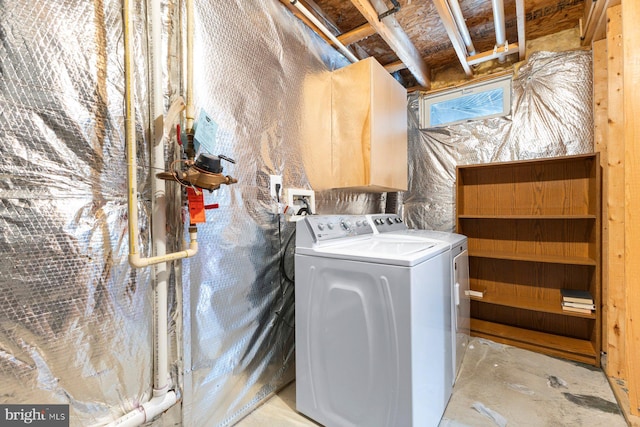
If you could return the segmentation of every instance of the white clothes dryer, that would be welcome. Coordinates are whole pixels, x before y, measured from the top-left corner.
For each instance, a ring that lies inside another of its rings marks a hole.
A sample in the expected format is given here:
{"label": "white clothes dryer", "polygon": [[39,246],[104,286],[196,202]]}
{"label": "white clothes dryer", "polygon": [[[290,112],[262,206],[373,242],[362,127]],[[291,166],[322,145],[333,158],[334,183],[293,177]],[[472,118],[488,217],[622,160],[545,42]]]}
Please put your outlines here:
{"label": "white clothes dryer", "polygon": [[381,237],[394,238],[399,235],[404,236],[410,236],[420,239],[443,241],[450,245],[451,273],[451,287],[452,291],[451,310],[452,318],[451,323],[453,339],[452,346],[453,381],[455,382],[466,351],[470,335],[470,299],[466,293],[470,288],[469,277],[468,245],[466,236],[460,234],[433,230],[409,229],[399,216],[395,214],[377,214],[366,216],[374,229],[374,233]]}
{"label": "white clothes dryer", "polygon": [[452,386],[450,315],[450,278],[449,245],[440,241],[427,242],[401,236],[383,239],[375,238],[372,227],[364,216],[308,216],[297,223],[295,266],[296,374],[296,409],[325,426],[395,427],[400,426],[437,427],[450,397]]}

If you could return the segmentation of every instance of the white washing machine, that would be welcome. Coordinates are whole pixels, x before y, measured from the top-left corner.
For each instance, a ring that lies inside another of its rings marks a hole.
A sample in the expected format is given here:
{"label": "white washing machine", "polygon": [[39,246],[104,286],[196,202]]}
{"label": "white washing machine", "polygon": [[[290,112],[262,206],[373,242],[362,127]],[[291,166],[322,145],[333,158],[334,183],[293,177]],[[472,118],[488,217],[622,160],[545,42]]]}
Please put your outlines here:
{"label": "white washing machine", "polygon": [[452,362],[454,371],[453,378],[455,383],[468,344],[470,332],[470,300],[466,292],[470,289],[469,278],[468,245],[466,236],[460,234],[431,230],[409,229],[399,216],[395,214],[366,215],[376,234],[380,237],[394,238],[399,235],[404,236],[411,236],[429,241],[438,240],[450,244],[451,274],[452,304],[451,309],[452,319],[451,324],[453,337],[452,342]]}
{"label": "white washing machine", "polygon": [[450,245],[439,241],[428,242],[400,236],[382,239],[374,237],[373,228],[364,216],[309,216],[297,223],[295,266],[296,374],[296,404],[297,410],[325,426],[383,426],[387,427],[408,426],[430,427],[438,425],[451,394],[452,384],[450,309]]}

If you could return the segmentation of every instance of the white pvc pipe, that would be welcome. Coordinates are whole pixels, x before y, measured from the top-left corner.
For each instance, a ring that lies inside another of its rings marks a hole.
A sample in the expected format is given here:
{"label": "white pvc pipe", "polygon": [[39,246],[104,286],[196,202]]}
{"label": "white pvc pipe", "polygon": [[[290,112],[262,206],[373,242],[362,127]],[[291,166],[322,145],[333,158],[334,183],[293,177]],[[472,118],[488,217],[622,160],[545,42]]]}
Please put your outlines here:
{"label": "white pvc pipe", "polygon": [[[506,40],[505,18],[504,15],[504,5],[503,0],[492,0],[492,4],[494,20],[495,31],[496,37],[496,45],[501,46],[505,44]],[[499,58],[499,62],[504,62],[505,60],[504,56]]]}
{"label": "white pvc pipe", "polygon": [[[153,132],[151,158],[152,171],[165,170],[164,147],[164,103],[162,79],[162,50],[161,27],[162,22],[160,1],[151,0],[150,4],[151,44],[150,53],[152,59],[151,70],[152,92],[153,98],[151,115]],[[154,338],[156,344],[154,350],[154,392],[159,397],[166,393],[169,388],[168,358],[167,279],[167,262],[161,262],[155,265],[155,317]],[[166,181],[158,178],[153,173],[152,186],[152,233],[153,251],[155,256],[164,256],[166,252]]]}
{"label": "white pvc pipe", "polygon": [[[127,156],[128,176],[128,221],[129,243],[129,262],[132,267],[139,268],[194,256],[198,249],[197,241],[195,233],[189,233],[192,237],[188,249],[170,254],[142,258],[138,250],[137,239],[138,239],[137,170],[135,119],[135,112],[133,104],[133,76],[134,70],[132,62],[131,26],[130,5],[131,0],[124,0],[123,11],[124,62],[125,92],[125,140]],[[192,0],[187,0],[187,7],[193,4]]]}
{"label": "white pvc pipe", "polygon": [[161,396],[153,398],[114,422],[110,423],[107,427],[134,427],[142,425],[152,420],[170,408],[177,403],[177,394],[173,391],[169,391]]}
{"label": "white pvc pipe", "polygon": [[193,83],[194,79],[193,74],[193,56],[194,34],[194,15],[193,0],[186,0],[186,10],[187,20],[186,24],[187,38],[186,46],[187,54],[187,63],[186,72],[187,76],[186,89],[186,125],[185,131],[189,134],[192,130],[195,117],[195,109],[193,97]]}
{"label": "white pvc pipe", "polygon": [[458,0],[448,0],[449,6],[459,31],[463,39],[466,46],[467,50],[469,56],[475,55],[475,48],[471,39],[471,37]]}
{"label": "white pvc pipe", "polygon": [[[128,217],[130,254],[129,261],[133,267],[142,267],[157,263],[155,274],[156,285],[155,289],[154,368],[153,398],[109,425],[111,426],[138,426],[152,420],[176,404],[177,396],[173,390],[169,391],[168,357],[167,298],[167,275],[166,262],[195,255],[197,251],[197,238],[195,230],[190,231],[190,246],[188,250],[166,255],[166,206],[165,181],[155,178],[152,182],[153,197],[152,238],[156,256],[149,258],[141,258],[137,246],[138,214],[137,201],[137,168],[135,122],[135,113],[133,103],[133,75],[134,71],[132,62],[133,52],[131,37],[132,20],[131,15],[131,0],[123,0],[123,27],[125,76],[125,134],[128,174]],[[154,122],[152,144],[152,170],[164,170],[164,139],[162,79],[161,44],[161,23],[160,2],[152,0],[150,9],[152,28],[152,44],[151,48],[152,64],[153,99],[151,115]]]}
{"label": "white pvc pipe", "polygon": [[348,59],[352,62],[358,62],[358,58],[353,55],[326,27],[299,1],[295,0],[290,0],[290,3],[293,5],[311,21],[317,28],[321,30]]}

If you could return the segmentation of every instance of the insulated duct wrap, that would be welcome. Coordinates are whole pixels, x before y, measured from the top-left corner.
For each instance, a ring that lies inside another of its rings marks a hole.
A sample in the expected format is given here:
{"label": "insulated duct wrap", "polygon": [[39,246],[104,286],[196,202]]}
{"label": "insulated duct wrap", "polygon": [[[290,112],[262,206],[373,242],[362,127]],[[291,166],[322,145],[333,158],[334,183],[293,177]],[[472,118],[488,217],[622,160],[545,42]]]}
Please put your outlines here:
{"label": "insulated duct wrap", "polygon": [[409,95],[409,190],[403,194],[402,213],[409,227],[416,228],[453,231],[455,227],[455,171],[457,165],[495,162],[580,154],[593,152],[592,79],[592,57],[590,51],[571,51],[567,52],[534,52],[528,61],[520,67],[518,74],[513,80],[511,115],[505,117],[482,120],[435,128],[419,129],[418,112],[419,94]]}
{"label": "insulated duct wrap", "polygon": [[[0,260],[0,403],[70,404],[71,426],[102,424],[150,399],[152,339],[152,308],[149,294],[150,270],[133,270],[128,266],[126,165],[123,136],[123,75],[121,7],[120,1],[50,1],[30,2],[7,0],[0,2]],[[135,19],[135,59],[140,68],[136,90],[137,121],[144,126],[147,121],[145,20]],[[141,198],[140,209],[141,249],[148,251],[148,168],[139,171]],[[139,128],[140,164],[149,164],[145,139]],[[144,16],[145,11],[138,2],[134,17]]]}

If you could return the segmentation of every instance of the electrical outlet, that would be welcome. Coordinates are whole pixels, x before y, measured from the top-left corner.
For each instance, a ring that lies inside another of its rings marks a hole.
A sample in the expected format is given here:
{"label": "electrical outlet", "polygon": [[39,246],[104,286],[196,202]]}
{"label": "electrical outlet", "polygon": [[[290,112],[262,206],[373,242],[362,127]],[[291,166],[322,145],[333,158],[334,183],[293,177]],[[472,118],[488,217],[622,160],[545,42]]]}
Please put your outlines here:
{"label": "electrical outlet", "polygon": [[[270,194],[273,199],[279,199],[282,194],[282,176],[280,175],[270,175]],[[279,191],[276,190],[276,185],[279,184]]]}
{"label": "electrical outlet", "polygon": [[[293,209],[293,216],[296,217],[301,208],[308,208],[307,214],[315,214],[315,195],[313,190],[289,188],[285,189],[285,199],[289,209]],[[292,219],[296,221],[296,218]]]}

